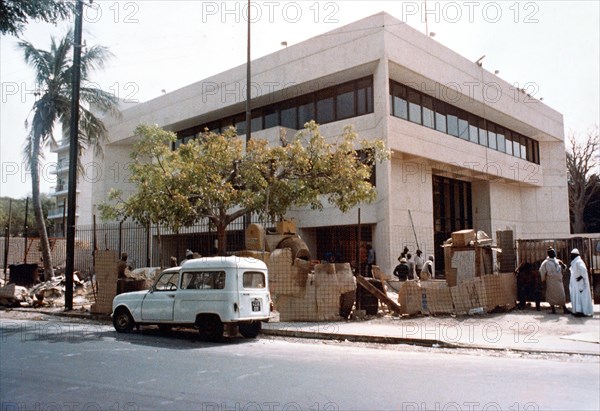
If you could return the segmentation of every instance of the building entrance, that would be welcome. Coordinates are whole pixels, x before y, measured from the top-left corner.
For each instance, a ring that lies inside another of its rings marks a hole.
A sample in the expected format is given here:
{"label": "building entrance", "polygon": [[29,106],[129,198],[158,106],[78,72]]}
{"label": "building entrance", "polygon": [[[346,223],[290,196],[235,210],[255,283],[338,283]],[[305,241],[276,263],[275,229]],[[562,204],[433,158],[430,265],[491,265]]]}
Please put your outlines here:
{"label": "building entrance", "polygon": [[472,204],[472,194],[471,183],[464,181],[438,176],[433,176],[433,201],[434,211],[433,215],[434,221],[434,250],[436,273],[440,274],[444,272],[444,251],[441,246],[446,239],[450,238],[452,232],[473,227]]}

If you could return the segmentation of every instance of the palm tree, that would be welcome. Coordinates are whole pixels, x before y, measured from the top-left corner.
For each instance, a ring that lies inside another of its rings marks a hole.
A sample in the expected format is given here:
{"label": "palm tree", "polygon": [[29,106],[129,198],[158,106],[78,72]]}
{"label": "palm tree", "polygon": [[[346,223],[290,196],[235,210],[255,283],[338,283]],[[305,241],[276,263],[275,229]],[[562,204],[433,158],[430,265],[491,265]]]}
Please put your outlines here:
{"label": "palm tree", "polygon": [[[43,149],[51,142],[56,144],[53,133],[54,128],[57,123],[62,126],[63,135],[68,135],[71,114],[72,66],[73,35],[70,30],[59,42],[52,36],[50,51],[35,48],[31,43],[24,41],[18,42],[18,47],[23,51],[25,62],[35,70],[35,85],[40,92],[39,97],[32,107],[32,118],[24,152],[26,160],[30,165],[32,180],[32,201],[36,223],[40,238],[45,278],[52,276],[52,264],[49,241],[42,213],[39,184],[39,163],[43,156]],[[90,71],[103,68],[106,60],[111,54],[106,47],[96,45],[82,52],[81,61],[80,117],[77,146],[79,152],[88,147],[100,148],[99,143],[106,138],[106,129],[102,121],[92,111],[118,115],[116,96],[98,88],[87,87]],[[30,124],[26,120],[26,128]]]}

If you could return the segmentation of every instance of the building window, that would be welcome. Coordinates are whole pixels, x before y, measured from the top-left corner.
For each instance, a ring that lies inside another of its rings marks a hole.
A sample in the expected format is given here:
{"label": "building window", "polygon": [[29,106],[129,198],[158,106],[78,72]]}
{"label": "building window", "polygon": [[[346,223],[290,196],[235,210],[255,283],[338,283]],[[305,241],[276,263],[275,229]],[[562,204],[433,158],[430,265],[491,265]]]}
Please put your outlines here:
{"label": "building window", "polygon": [[414,123],[421,124],[422,123],[421,119],[421,115],[420,94],[413,90],[408,90],[409,115],[409,120]]}
{"label": "building window", "polygon": [[479,144],[484,146],[488,146],[488,136],[487,132],[485,119],[479,118],[479,128],[478,126],[479,132]]}
{"label": "building window", "polygon": [[406,89],[404,86],[397,84],[392,84],[392,112],[394,116],[408,120],[408,103],[406,99]]}
{"label": "building window", "polygon": [[453,136],[459,137],[458,126],[458,122],[457,109],[453,107],[448,105],[447,108],[447,133]]}
{"label": "building window", "polygon": [[[340,87],[339,92],[336,98],[336,118],[339,120],[348,118],[352,117],[356,115],[355,94],[352,84],[351,84]],[[363,99],[364,102],[364,96]]]}
{"label": "building window", "polygon": [[496,126],[497,147],[498,151],[502,152],[506,152],[506,146],[505,133],[503,128],[499,126]]}
{"label": "building window", "polygon": [[459,138],[466,140],[469,140],[469,129],[468,114],[461,110],[459,111],[458,128]]}
{"label": "building window", "polygon": [[517,157],[539,164],[539,145],[537,141],[510,131],[494,124],[483,118],[465,111],[435,98],[394,81],[390,79],[390,111],[393,116],[432,128],[440,132],[454,136]]}
{"label": "building window", "polygon": [[281,110],[281,118],[280,125],[287,128],[294,129],[298,129],[297,114],[297,108],[293,101],[289,101],[291,102],[286,102]]}
{"label": "building window", "polygon": [[[335,121],[336,116],[335,107],[335,95],[334,90],[329,89],[322,92],[317,93],[317,116],[316,120],[319,124],[323,124]],[[304,122],[310,121],[310,119],[314,119],[314,112],[311,118]]]}
{"label": "building window", "polygon": [[422,98],[422,109],[423,125],[430,128],[434,128],[435,124],[435,121],[433,105],[433,100],[431,97],[423,95]]}
{"label": "building window", "polygon": [[496,151],[497,147],[497,139],[496,128],[494,124],[492,123],[488,123],[488,146]]}
{"label": "building window", "polygon": [[[304,123],[314,120],[321,124],[337,121],[356,116],[372,113],[374,105],[373,98],[373,78],[371,76],[355,80],[273,104],[262,106],[252,110],[251,130],[254,132],[278,126],[286,127],[297,130],[304,127]],[[173,145],[173,149],[179,146],[182,140],[191,135],[204,132],[207,127],[210,131],[221,132],[232,124],[237,130],[238,134],[242,135],[246,133],[245,112],[231,117],[219,119],[207,124],[195,126],[178,132],[178,141]],[[214,129],[211,125],[216,125]]]}
{"label": "building window", "polygon": [[298,129],[303,128],[306,123],[312,121],[310,120],[315,120],[314,100],[309,97],[302,98],[303,102],[298,106]]}
{"label": "building window", "polygon": [[445,133],[447,132],[446,109],[446,104],[440,101],[434,101],[434,105],[436,113],[435,114],[435,124],[436,130]]}

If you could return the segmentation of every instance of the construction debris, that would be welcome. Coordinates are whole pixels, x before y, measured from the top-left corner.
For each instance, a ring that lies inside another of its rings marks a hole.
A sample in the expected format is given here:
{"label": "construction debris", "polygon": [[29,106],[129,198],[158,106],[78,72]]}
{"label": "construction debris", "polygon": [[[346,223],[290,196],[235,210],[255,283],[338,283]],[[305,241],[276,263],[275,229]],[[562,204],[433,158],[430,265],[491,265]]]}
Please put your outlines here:
{"label": "construction debris", "polygon": [[[8,284],[0,289],[0,306],[19,307],[64,306],[65,280],[65,276],[59,276],[44,282],[36,284],[29,288],[19,286],[13,283]],[[74,273],[74,299],[73,301],[75,305],[90,305],[94,300],[92,285],[91,281],[82,282],[78,277],[77,273]]]}

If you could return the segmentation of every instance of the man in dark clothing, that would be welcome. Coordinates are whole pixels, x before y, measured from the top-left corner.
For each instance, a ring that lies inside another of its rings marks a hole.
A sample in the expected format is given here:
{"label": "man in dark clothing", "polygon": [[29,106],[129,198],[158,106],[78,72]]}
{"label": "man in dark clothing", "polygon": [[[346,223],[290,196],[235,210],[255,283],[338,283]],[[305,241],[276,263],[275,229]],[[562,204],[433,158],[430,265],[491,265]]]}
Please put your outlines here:
{"label": "man in dark clothing", "polygon": [[407,263],[407,262],[406,258],[402,257],[400,259],[399,257],[400,264],[395,267],[393,274],[397,277],[398,277],[400,281],[406,281],[409,279],[410,275],[410,269]]}

